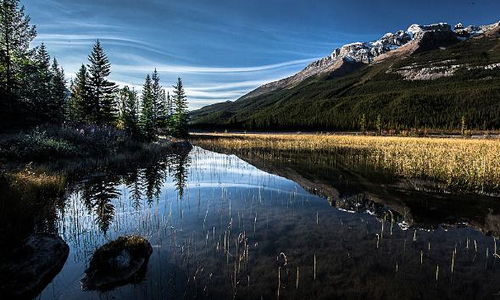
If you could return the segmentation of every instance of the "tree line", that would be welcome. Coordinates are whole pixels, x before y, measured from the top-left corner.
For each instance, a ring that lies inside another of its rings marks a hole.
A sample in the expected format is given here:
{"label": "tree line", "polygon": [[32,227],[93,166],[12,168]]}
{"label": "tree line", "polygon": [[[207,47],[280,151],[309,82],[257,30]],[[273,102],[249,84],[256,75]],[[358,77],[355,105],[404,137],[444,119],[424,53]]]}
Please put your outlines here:
{"label": "tree line", "polygon": [[127,86],[120,88],[110,80],[111,64],[99,40],[96,41],[88,58],[88,63],[81,66],[75,78],[69,82],[69,89],[63,70],[55,58],[51,58],[44,43],[36,47],[29,47],[36,36],[36,27],[30,24],[30,18],[19,4],[19,0],[0,0],[0,130],[18,129],[47,123],[60,124],[103,126],[115,126],[126,131],[130,136],[138,139],[153,140],[160,134],[179,136],[186,136],[188,132],[187,127],[188,120],[187,99],[181,77],[173,87],[173,95],[168,94],[160,84],[160,77],[157,71],[147,75],[140,95],[134,89]]}

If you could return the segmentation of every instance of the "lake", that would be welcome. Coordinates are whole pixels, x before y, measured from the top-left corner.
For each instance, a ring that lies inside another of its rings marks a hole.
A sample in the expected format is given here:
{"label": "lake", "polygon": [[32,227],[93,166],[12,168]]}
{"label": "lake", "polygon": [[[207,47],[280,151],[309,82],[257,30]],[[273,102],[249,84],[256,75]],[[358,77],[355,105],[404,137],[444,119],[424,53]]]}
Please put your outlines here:
{"label": "lake", "polygon": [[[496,238],[500,230],[500,204],[498,197],[487,195],[456,194],[436,191],[416,182],[393,182],[368,170],[364,175],[335,167],[324,159],[306,157],[276,161],[218,153],[196,147],[188,154],[169,157],[154,164],[124,172],[105,172],[91,176],[75,185],[52,213],[48,213],[35,227],[37,231],[57,232],[68,244],[71,252],[63,268],[37,299],[324,299],[341,298],[392,299],[482,299],[500,297],[500,244]],[[108,241],[127,234],[137,234],[147,238],[154,247],[147,270],[132,283],[104,291],[82,291],[80,281],[94,251]]]}

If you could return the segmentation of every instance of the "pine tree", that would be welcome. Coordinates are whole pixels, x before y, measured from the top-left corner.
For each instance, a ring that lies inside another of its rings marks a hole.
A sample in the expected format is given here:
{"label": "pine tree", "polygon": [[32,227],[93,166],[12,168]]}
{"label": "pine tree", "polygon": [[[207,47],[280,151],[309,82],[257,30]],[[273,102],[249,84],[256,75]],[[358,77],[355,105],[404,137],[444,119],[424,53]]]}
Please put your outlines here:
{"label": "pine tree", "polygon": [[[2,94],[8,95],[11,100],[15,100],[12,95],[19,86],[18,80],[21,76],[20,71],[20,66],[27,61],[33,52],[29,47],[31,42],[36,36],[36,30],[35,26],[30,25],[30,20],[29,16],[25,15],[24,7],[19,8],[19,0],[1,0],[0,5],[0,53],[1,57],[0,62],[0,85]],[[1,97],[3,100],[7,98]]]}
{"label": "pine tree", "polygon": [[117,93],[118,115],[118,121],[116,125],[118,129],[124,129],[125,111],[125,105],[128,95],[129,89],[128,85],[124,87],[119,89]]}
{"label": "pine tree", "polygon": [[165,112],[167,116],[171,116],[173,113],[173,106],[172,97],[171,97],[169,92],[167,92],[166,97],[166,105]]}
{"label": "pine tree", "polygon": [[74,101],[73,96],[73,91],[75,88],[75,84],[73,79],[70,79],[69,86],[69,97],[65,104],[64,111],[65,116],[65,120],[72,122],[76,120],[77,118],[76,112],[77,108]]}
{"label": "pine tree", "polygon": [[174,95],[173,99],[175,108],[174,107],[173,120],[173,130],[172,135],[179,137],[184,137],[188,135],[188,124],[187,97],[186,97],[181,78],[178,78],[177,84],[173,86],[174,90]]}
{"label": "pine tree", "polygon": [[102,47],[98,39],[97,40],[89,57],[89,67],[88,65],[90,89],[90,96],[89,100],[93,107],[93,111],[92,115],[95,122],[103,124],[112,124],[116,119],[116,114],[115,93],[117,89],[116,84],[108,80],[107,78],[110,74],[111,66],[109,60]]}
{"label": "pine tree", "polygon": [[382,134],[382,124],[381,115],[379,114],[378,113],[377,118],[375,124],[376,126],[377,134],[380,135]]}
{"label": "pine tree", "polygon": [[56,59],[54,57],[51,69],[51,79],[49,87],[50,89],[50,100],[49,104],[50,114],[50,122],[61,123],[64,119],[64,111],[66,96],[66,80],[64,75],[64,71],[59,65]]}
{"label": "pine tree", "polygon": [[125,86],[124,88],[120,90],[121,114],[121,121],[123,125],[124,130],[131,136],[135,138],[139,135],[138,124],[138,103],[137,94],[134,90],[130,90],[129,86]]}
{"label": "pine tree", "polygon": [[52,79],[52,74],[50,68],[50,57],[44,44],[42,43],[33,54],[32,59],[32,64],[25,66],[23,72],[26,72],[22,83],[26,88],[20,93],[28,105],[29,115],[26,116],[30,123],[38,123],[50,121],[51,108],[50,103],[51,98],[50,83]]}
{"label": "pine tree", "polygon": [[69,99],[70,120],[74,122],[82,122],[86,121],[90,122],[94,120],[92,113],[96,112],[92,102],[90,98],[90,91],[88,75],[87,68],[82,64],[81,68],[80,68],[72,85],[71,92],[70,101]]}
{"label": "pine tree", "polygon": [[362,115],[360,119],[360,131],[364,134],[366,131],[366,118],[365,114],[362,114]]}
{"label": "pine tree", "polygon": [[172,97],[171,97],[169,92],[167,92],[164,99],[164,127],[166,131],[168,134],[172,134],[172,126],[173,122],[172,120],[173,110]]}
{"label": "pine tree", "polygon": [[154,121],[153,119],[154,124],[153,125],[156,131],[163,126],[164,107],[163,100],[164,92],[160,82],[160,78],[158,73],[156,69],[155,69],[151,76],[152,84],[153,109]]}
{"label": "pine tree", "polygon": [[154,140],[156,137],[156,133],[154,125],[154,100],[151,76],[148,74],[146,77],[142,92],[142,105],[140,119],[140,123],[142,134],[146,140]]}
{"label": "pine tree", "polygon": [[160,97],[158,113],[158,128],[161,130],[166,131],[168,122],[166,111],[167,111],[167,96],[166,91],[162,88],[160,93]]}

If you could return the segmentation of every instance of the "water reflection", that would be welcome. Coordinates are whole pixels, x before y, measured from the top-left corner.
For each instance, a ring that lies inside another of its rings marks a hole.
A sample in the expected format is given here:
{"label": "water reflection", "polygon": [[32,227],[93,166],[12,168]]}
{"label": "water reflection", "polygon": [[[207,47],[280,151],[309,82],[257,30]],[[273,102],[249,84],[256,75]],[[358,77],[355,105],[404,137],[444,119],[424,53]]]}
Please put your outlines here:
{"label": "water reflection", "polygon": [[102,174],[89,178],[78,185],[79,197],[90,214],[95,215],[95,221],[99,226],[103,233],[107,232],[110,225],[113,221],[115,213],[115,202],[123,196],[123,189],[126,190],[132,206],[136,210],[140,210],[142,205],[141,201],[145,196],[148,207],[150,207],[156,199],[157,202],[161,193],[161,189],[164,185],[170,174],[175,181],[175,186],[181,198],[186,185],[187,173],[190,161],[187,153],[169,155],[162,160],[149,165],[142,169],[137,169],[130,171],[123,175],[114,173],[110,175]]}
{"label": "water reflection", "polygon": [[[358,175],[317,163],[320,158],[273,160],[255,156],[224,155],[196,148],[190,154],[168,157],[154,164],[92,177],[78,184],[56,211],[55,229],[71,247],[70,256],[62,271],[42,293],[39,299],[346,299],[476,299],[493,298],[500,290],[500,275],[497,240],[477,230],[498,232],[498,205],[491,198],[474,208],[471,203],[474,198],[465,198],[446,211],[446,204],[457,199],[452,195],[438,197],[431,193],[405,189],[398,183],[390,183],[383,178],[359,179]],[[82,291],[79,282],[93,252],[108,241],[125,234],[138,234],[147,238],[154,248],[145,277],[142,281],[104,292]],[[457,226],[466,222],[474,226]]]}
{"label": "water reflection", "polygon": [[404,226],[411,226],[426,229],[434,229],[442,227],[470,225],[489,235],[500,236],[500,201],[499,192],[490,194],[457,193],[446,190],[440,183],[431,181],[396,178],[367,166],[362,162],[349,161],[336,155],[323,154],[309,155],[295,151],[279,151],[275,153],[254,151],[250,152],[243,151],[236,153],[239,157],[263,170],[288,178],[296,182],[310,192],[329,199],[333,206],[340,208],[347,205],[349,210],[356,211],[371,211],[366,206],[376,207],[391,210],[393,214],[402,216]]}

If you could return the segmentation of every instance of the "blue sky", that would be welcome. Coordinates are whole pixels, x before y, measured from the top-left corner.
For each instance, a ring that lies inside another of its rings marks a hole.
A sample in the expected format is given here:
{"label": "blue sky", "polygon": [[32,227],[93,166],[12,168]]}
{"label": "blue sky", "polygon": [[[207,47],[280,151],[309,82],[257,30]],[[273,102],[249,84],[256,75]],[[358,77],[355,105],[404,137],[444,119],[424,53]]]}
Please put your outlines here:
{"label": "blue sky", "polygon": [[21,0],[38,31],[37,44],[43,41],[64,67],[68,77],[72,77],[82,63],[86,63],[87,56],[96,38],[100,39],[112,63],[112,79],[122,85],[126,84],[140,88],[146,74],[158,68],[164,86],[170,87],[178,76],[182,77],[188,93],[191,109],[222,101],[233,100],[264,83],[285,77],[298,71],[317,58],[328,55],[334,48],[346,43],[376,39],[385,33],[403,29],[414,23],[425,24],[439,22],[474,24],[487,24],[499,21],[500,1],[496,0],[451,1],[429,0],[412,1],[380,0],[365,1],[305,0],[77,0]]}

